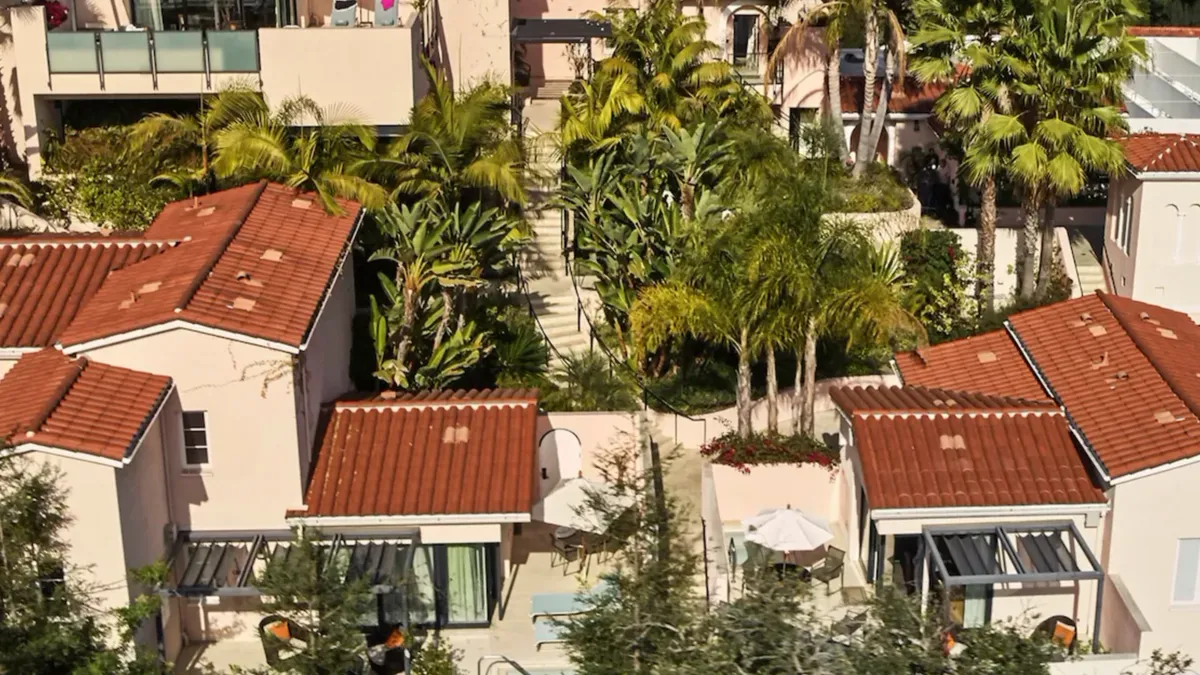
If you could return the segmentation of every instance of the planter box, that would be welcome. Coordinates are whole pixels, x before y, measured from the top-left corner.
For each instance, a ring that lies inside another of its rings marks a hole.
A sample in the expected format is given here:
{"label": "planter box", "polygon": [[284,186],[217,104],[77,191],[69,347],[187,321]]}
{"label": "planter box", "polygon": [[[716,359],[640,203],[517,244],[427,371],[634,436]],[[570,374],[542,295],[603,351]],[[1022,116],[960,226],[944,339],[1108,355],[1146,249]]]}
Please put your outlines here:
{"label": "planter box", "polygon": [[891,212],[861,213],[826,213],[825,218],[852,222],[861,224],[870,229],[875,235],[878,241],[893,241],[898,243],[904,232],[915,230],[920,227],[921,205],[915,194],[910,189],[909,193],[912,198],[912,204],[908,209]]}

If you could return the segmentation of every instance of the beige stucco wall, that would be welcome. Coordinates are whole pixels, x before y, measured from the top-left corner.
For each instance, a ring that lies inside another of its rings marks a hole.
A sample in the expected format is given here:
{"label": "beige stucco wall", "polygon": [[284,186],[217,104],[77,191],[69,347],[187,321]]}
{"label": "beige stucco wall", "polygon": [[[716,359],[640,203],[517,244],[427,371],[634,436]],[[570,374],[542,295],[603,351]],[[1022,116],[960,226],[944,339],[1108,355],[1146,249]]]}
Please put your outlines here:
{"label": "beige stucco wall", "polygon": [[[1126,178],[1111,182],[1109,190],[1108,205],[1105,221],[1104,253],[1107,264],[1111,272],[1110,283],[1114,292],[1124,296],[1130,296],[1134,290],[1138,244],[1137,232],[1140,228],[1140,206],[1143,201],[1142,182],[1131,178]],[[1129,253],[1122,252],[1116,240],[1117,234],[1117,220],[1121,203],[1128,195],[1133,197],[1133,212],[1132,216]]]}
{"label": "beige stucco wall", "polygon": [[743,473],[732,467],[713,464],[712,469],[713,483],[721,521],[727,531],[740,530],[742,520],[770,508],[791,507],[828,520],[832,523],[842,519],[838,472],[814,465],[769,465],[752,467],[749,473]]}
{"label": "beige stucco wall", "polygon": [[[1200,180],[1159,180],[1141,181],[1126,179],[1110,189],[1109,207],[1105,247],[1113,266],[1117,293],[1150,303],[1166,306],[1200,317],[1200,229]],[[1135,215],[1129,256],[1125,255],[1113,240],[1121,199],[1135,189],[1134,208]]]}
{"label": "beige stucco wall", "polygon": [[6,359],[0,358],[0,378],[2,378],[16,363],[18,359]]}
{"label": "beige stucco wall", "polygon": [[1192,464],[1118,485],[1113,488],[1113,517],[1109,558],[1106,562],[1109,571],[1120,576],[1151,629],[1141,640],[1141,655],[1146,658],[1156,647],[1168,651],[1180,650],[1194,657],[1200,657],[1200,604],[1172,605],[1172,593],[1179,538],[1200,538],[1200,492],[1195,487],[1200,484],[1200,464]]}
{"label": "beige stucco wall", "polygon": [[511,62],[509,0],[466,0],[457,3],[441,2],[434,5],[439,13],[441,32],[441,43],[438,47],[448,60],[448,77],[455,87],[461,89],[488,80],[507,85],[511,82]]}
{"label": "beige stucco wall", "polygon": [[127,580],[127,566],[122,542],[123,538],[116,469],[110,466],[80,459],[33,453],[29,458],[53,466],[60,474],[60,485],[66,493],[71,519],[64,532],[64,538],[70,545],[68,557],[74,572],[84,580],[84,584],[93,588],[93,596],[100,609],[110,609],[125,605],[129,599]]}
{"label": "beige stucco wall", "polygon": [[[292,360],[289,354],[178,328],[168,332],[92,350],[85,354],[101,362],[172,376],[177,389],[162,412],[167,442],[175,448],[166,453],[176,522],[183,530],[285,528],[284,512],[303,503]],[[207,410],[211,465],[203,474],[183,474],[181,410]]]}
{"label": "beige stucco wall", "polygon": [[[407,16],[401,15],[403,26],[391,27],[325,28],[298,29],[294,28],[259,29],[262,90],[267,101],[275,106],[288,97],[304,94],[323,106],[347,105],[358,121],[373,125],[401,125],[407,123],[414,102],[424,89],[416,85],[424,79],[416,75],[418,64],[413,58],[420,41],[420,24],[412,13]],[[340,67],[346,55],[352,55],[353,67]]]}
{"label": "beige stucco wall", "polygon": [[[631,413],[599,412],[555,412],[539,414],[536,431],[536,442],[540,445],[543,439],[550,431],[558,429],[570,431],[578,438],[581,451],[578,465],[587,479],[600,480],[599,465],[606,456],[630,450],[640,450],[640,427],[635,415]],[[552,489],[560,480],[572,477],[563,475],[555,459],[548,456],[541,459],[540,469],[544,469],[548,478],[543,482],[542,489]]]}

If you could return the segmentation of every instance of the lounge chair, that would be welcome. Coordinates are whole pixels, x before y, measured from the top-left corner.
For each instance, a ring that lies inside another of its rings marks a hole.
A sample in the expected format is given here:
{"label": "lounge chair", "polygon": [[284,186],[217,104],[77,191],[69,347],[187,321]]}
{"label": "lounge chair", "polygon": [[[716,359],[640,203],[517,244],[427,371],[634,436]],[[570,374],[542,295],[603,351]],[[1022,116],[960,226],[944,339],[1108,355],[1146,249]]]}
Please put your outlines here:
{"label": "lounge chair", "polygon": [[593,603],[589,599],[589,597],[606,591],[608,587],[608,581],[601,580],[596,586],[587,591],[572,593],[545,593],[533,594],[531,601],[531,617],[535,619],[539,617],[564,616],[586,612],[591,609]]}
{"label": "lounge chair", "polygon": [[827,596],[831,594],[831,582],[836,579],[841,579],[844,588],[844,551],[835,547],[830,546],[827,550],[825,559],[811,569],[812,579],[825,584],[827,591]]}
{"label": "lounge chair", "polygon": [[848,647],[852,636],[865,625],[868,613],[867,609],[857,613],[849,612],[841,619],[831,626],[831,634],[830,641]]}
{"label": "lounge chair", "polygon": [[540,617],[534,620],[534,627],[535,649],[539,649],[543,644],[560,643],[564,641],[562,634],[562,627],[555,619],[548,617]]}
{"label": "lounge chair", "polygon": [[570,564],[579,558],[581,551],[580,546],[574,543],[570,543],[554,536],[554,534],[550,534],[549,536],[553,550],[555,554],[551,561],[551,568],[556,567],[555,560],[561,559],[565,575]]}

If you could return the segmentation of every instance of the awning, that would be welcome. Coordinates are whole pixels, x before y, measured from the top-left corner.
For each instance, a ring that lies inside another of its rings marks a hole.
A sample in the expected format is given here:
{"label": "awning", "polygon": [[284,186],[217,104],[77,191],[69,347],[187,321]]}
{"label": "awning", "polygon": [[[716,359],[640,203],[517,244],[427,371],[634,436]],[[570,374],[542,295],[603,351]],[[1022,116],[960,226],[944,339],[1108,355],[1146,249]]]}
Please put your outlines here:
{"label": "awning", "polygon": [[1098,560],[1080,535],[1072,521],[1045,523],[1005,524],[972,527],[952,526],[926,526],[922,532],[927,554],[932,560],[939,577],[946,586],[1086,580],[1103,580],[1104,572]]}
{"label": "awning", "polygon": [[[201,532],[182,532],[169,562],[178,582],[166,586],[162,592],[174,596],[256,596],[261,593],[255,585],[269,566],[286,566],[295,553],[292,534],[286,530],[255,533]],[[321,540],[322,551],[346,570],[344,578],[348,582],[364,581],[377,593],[388,592],[401,584],[411,566],[413,553],[420,539],[414,531],[411,535],[373,538],[333,535]]]}
{"label": "awning", "polygon": [[512,20],[511,38],[513,42],[540,43],[584,43],[594,39],[608,38],[612,36],[612,28],[610,22],[587,19],[533,19],[517,18]]}

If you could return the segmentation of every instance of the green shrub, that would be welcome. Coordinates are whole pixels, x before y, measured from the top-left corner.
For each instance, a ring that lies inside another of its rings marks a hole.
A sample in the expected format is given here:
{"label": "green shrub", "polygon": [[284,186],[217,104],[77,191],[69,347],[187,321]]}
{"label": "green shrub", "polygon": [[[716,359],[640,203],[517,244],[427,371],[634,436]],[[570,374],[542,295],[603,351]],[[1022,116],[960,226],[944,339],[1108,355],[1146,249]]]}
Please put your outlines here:
{"label": "green shrub", "polygon": [[846,174],[838,179],[833,190],[833,198],[830,211],[840,213],[876,213],[906,210],[913,205],[912,195],[894,170],[880,162],[869,165],[865,175],[857,179]]}
{"label": "green shrub", "polygon": [[128,151],[128,127],[98,127],[84,130],[68,130],[63,138],[51,143],[48,149],[40,193],[42,213],[53,220],[66,223],[72,215],[120,230],[141,230],[147,227],[164,205],[183,196],[175,186],[151,183],[153,178],[168,169],[154,153],[134,153]]}
{"label": "green shrub", "polygon": [[930,340],[934,343],[970,334],[975,311],[974,301],[970,296],[968,286],[972,280],[971,255],[963,248],[960,236],[947,229],[920,229],[904,233],[901,239],[900,251],[907,279],[910,283],[905,300],[906,308],[921,320]]}
{"label": "green shrub", "polygon": [[638,402],[638,394],[636,386],[620,365],[613,364],[601,351],[588,351],[580,353],[566,355],[551,374],[548,388],[541,396],[542,407],[548,411],[619,411],[636,409]]}

